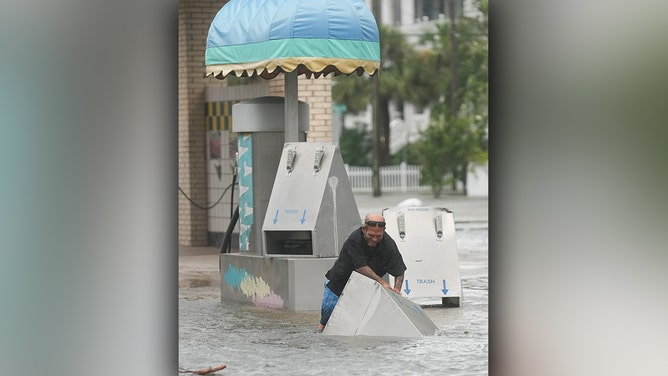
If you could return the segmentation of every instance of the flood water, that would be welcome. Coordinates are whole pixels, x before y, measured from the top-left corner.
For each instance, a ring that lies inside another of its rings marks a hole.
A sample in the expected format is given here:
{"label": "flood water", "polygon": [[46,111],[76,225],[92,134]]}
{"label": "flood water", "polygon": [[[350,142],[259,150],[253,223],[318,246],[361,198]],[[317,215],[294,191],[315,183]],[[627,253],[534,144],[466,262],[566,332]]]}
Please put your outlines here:
{"label": "flood water", "polygon": [[297,312],[266,309],[209,299],[191,300],[179,299],[179,367],[187,369],[199,369],[226,363],[227,368],[217,373],[224,375],[317,375],[325,374],[358,375],[488,375],[488,230],[485,224],[465,224],[456,226],[463,299],[461,306],[456,308],[424,307],[425,311],[438,327],[436,335],[419,338],[384,338],[325,336],[316,331],[320,312]]}

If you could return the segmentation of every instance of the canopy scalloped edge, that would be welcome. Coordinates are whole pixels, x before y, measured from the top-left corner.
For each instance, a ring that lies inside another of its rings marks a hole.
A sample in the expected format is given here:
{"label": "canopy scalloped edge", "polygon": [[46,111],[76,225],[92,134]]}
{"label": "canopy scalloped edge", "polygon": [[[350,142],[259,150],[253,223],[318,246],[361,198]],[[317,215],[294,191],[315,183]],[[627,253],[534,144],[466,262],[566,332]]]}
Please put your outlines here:
{"label": "canopy scalloped edge", "polygon": [[254,77],[259,76],[266,79],[271,79],[276,77],[280,73],[297,71],[299,75],[304,75],[310,79],[312,75],[316,78],[333,73],[335,76],[341,74],[348,75],[355,73],[359,76],[366,72],[368,75],[373,75],[379,70],[380,61],[331,58],[290,57],[292,58],[274,59],[254,62],[234,64],[226,64],[210,65],[206,66],[206,73],[204,77],[208,77],[212,76],[219,79],[223,79],[230,74],[239,77]]}

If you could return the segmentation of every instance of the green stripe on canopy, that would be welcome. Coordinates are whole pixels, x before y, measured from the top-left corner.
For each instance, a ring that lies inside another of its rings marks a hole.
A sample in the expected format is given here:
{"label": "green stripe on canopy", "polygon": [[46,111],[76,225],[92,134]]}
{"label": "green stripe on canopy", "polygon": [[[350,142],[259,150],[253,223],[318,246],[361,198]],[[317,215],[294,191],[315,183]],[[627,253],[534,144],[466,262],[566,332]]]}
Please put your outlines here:
{"label": "green stripe on canopy", "polygon": [[264,61],[272,59],[281,59],[293,57],[322,57],[347,59],[380,61],[379,43],[357,40],[337,40],[310,38],[308,39],[291,39],[269,40],[255,43],[207,48],[205,52],[205,65],[234,64],[249,62]]}

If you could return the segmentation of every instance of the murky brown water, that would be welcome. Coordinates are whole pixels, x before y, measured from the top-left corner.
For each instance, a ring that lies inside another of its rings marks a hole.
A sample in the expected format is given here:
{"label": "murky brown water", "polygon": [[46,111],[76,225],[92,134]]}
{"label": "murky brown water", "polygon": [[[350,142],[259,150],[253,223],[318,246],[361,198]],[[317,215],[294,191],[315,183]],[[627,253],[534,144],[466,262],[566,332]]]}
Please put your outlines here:
{"label": "murky brown water", "polygon": [[179,366],[188,369],[196,369],[223,364],[227,365],[226,369],[217,373],[224,375],[318,375],[325,374],[366,375],[419,375],[436,374],[459,375],[486,375],[488,371],[488,286],[487,227],[466,226],[457,230],[460,270],[462,281],[463,305],[457,308],[424,308],[439,329],[436,335],[413,339],[323,336],[315,331],[319,317],[319,312],[295,312],[266,309],[219,301],[215,299],[179,300]]}

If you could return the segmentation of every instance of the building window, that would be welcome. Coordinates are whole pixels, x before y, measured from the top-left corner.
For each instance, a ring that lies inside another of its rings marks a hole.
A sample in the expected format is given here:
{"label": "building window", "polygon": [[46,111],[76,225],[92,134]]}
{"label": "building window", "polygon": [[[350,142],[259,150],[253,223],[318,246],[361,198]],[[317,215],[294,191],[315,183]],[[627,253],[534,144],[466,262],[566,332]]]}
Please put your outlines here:
{"label": "building window", "polygon": [[397,0],[391,2],[392,6],[392,10],[393,24],[396,25],[402,25],[402,22],[401,1]]}
{"label": "building window", "polygon": [[442,17],[448,18],[450,17],[449,10],[449,1],[455,1],[455,17],[456,17],[462,14],[463,6],[463,0],[415,0],[415,15],[417,19],[422,19],[437,20]]}

